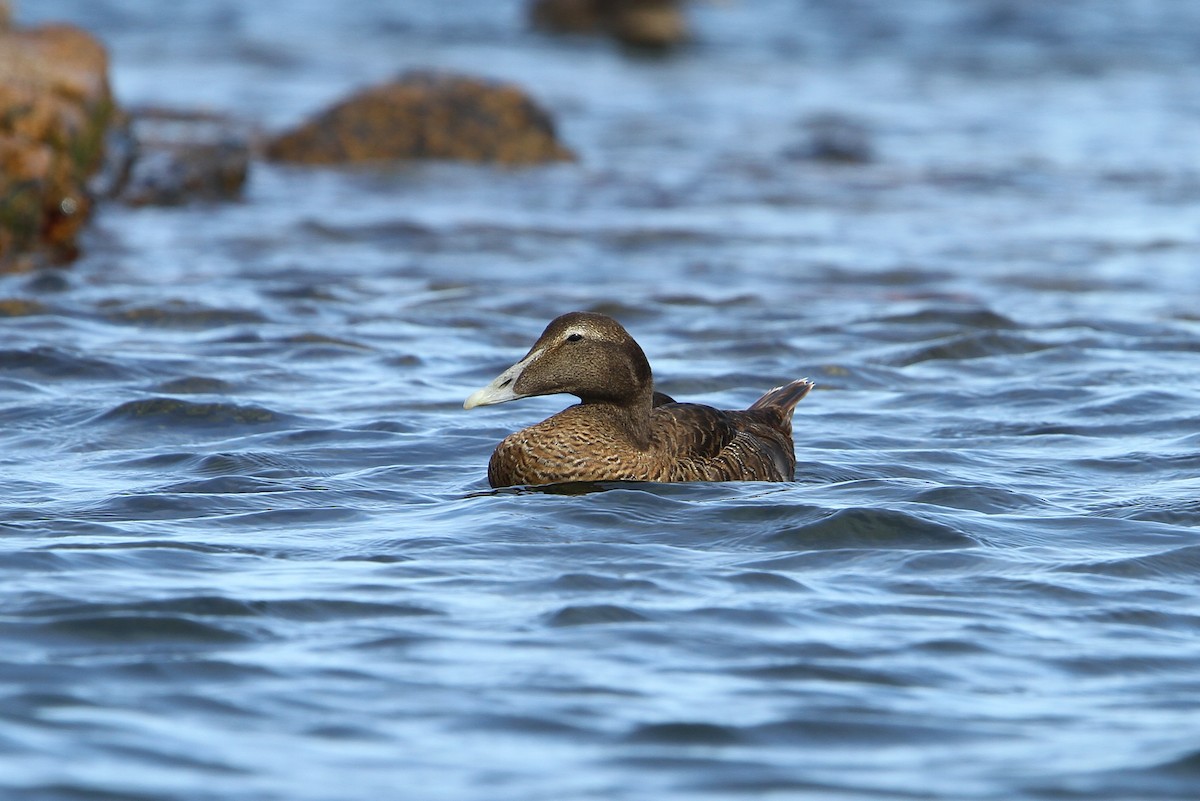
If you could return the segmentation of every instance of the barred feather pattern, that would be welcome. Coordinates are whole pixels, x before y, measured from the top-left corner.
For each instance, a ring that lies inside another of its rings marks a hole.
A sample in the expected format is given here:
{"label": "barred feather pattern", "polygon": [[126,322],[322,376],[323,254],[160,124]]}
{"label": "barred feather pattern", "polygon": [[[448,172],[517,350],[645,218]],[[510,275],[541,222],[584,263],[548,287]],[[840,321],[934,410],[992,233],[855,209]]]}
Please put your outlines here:
{"label": "barred feather pattern", "polygon": [[642,449],[632,443],[623,427],[608,421],[587,404],[579,404],[506,438],[495,451],[489,463],[488,479],[492,486],[535,485],[571,482],[626,481],[684,482],[689,481],[793,481],[795,460],[791,421],[794,407],[814,385],[801,379],[768,392],[747,410],[729,411],[698,404],[665,403],[650,410],[650,443]]}

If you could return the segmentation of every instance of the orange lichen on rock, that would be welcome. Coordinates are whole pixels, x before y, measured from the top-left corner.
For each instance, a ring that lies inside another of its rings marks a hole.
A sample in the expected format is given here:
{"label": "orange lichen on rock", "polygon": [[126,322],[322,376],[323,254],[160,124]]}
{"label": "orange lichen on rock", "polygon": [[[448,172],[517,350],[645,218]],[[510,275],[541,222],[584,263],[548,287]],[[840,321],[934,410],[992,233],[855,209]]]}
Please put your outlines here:
{"label": "orange lichen on rock", "polygon": [[38,253],[52,261],[65,261],[77,254],[76,237],[92,206],[84,185],[88,177],[103,160],[104,136],[115,109],[107,77],[108,57],[102,45],[84,31],[63,24],[28,30],[8,30],[0,25],[0,271],[32,266],[31,254]]}
{"label": "orange lichen on rock", "polygon": [[523,165],[574,159],[574,155],[557,140],[550,116],[516,86],[466,76],[438,73],[415,72],[383,85],[366,89],[324,111],[305,124],[268,142],[267,154],[271,159],[310,164],[333,164],[382,160],[441,159]]}

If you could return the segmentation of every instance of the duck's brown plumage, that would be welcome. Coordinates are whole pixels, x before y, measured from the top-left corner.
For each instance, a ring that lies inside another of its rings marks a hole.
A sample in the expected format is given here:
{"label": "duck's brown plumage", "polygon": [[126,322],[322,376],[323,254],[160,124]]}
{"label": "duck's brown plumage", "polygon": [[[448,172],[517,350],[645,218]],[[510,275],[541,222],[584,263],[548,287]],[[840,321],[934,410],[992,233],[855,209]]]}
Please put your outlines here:
{"label": "duck's brown plumage", "polygon": [[499,444],[489,461],[488,478],[492,487],[617,480],[670,482],[689,481],[791,481],[795,467],[791,422],[794,407],[814,385],[804,379],[768,391],[747,410],[727,411],[699,404],[680,403],[654,390],[651,369],[642,349],[617,321],[600,313],[572,312],[553,319],[526,356],[465,402],[466,409],[537,395],[573,393],[582,401],[540,423],[510,435]]}

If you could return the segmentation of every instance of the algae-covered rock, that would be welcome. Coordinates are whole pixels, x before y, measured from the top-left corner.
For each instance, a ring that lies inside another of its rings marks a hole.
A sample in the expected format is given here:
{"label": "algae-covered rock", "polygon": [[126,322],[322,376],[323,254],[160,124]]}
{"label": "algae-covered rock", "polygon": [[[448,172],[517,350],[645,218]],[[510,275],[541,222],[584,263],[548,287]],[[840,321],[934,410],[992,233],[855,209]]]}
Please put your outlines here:
{"label": "algae-covered rock", "polygon": [[269,141],[266,150],[269,159],[310,164],[352,163],[381,160],[441,159],[523,165],[574,159],[574,155],[557,140],[551,117],[523,91],[514,85],[454,74],[415,72],[389,83],[361,91],[321,113],[308,122]]}
{"label": "algae-covered rock", "polygon": [[0,29],[0,272],[33,268],[40,258],[54,263],[69,260],[77,254],[76,238],[92,207],[85,185],[88,176],[97,169],[103,157],[105,131],[115,110],[107,76],[107,55],[102,45],[87,33],[71,26],[55,25],[30,30]]}

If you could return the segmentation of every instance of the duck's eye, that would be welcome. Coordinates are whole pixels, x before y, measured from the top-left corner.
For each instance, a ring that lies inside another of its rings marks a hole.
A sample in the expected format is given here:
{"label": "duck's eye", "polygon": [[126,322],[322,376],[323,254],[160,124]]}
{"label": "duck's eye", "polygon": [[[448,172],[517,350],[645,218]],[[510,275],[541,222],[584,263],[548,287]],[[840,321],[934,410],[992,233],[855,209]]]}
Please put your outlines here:
{"label": "duck's eye", "polygon": [[583,335],[579,333],[573,333],[567,336],[566,341],[571,342],[577,342],[583,339]]}

